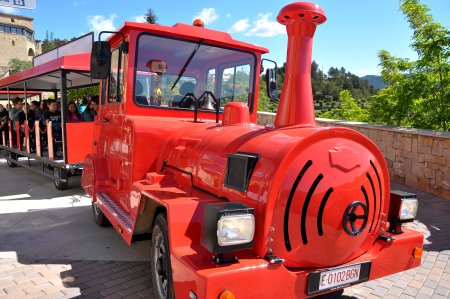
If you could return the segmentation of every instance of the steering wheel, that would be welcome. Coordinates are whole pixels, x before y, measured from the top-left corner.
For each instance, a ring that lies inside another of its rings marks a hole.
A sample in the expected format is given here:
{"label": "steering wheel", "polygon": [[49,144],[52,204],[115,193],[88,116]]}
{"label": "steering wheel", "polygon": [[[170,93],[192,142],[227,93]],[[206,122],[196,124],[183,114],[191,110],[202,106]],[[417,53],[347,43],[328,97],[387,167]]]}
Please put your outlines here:
{"label": "steering wheel", "polygon": [[[178,106],[181,108],[189,108],[193,105],[194,101],[196,101],[195,95],[192,93],[188,93],[183,96],[183,98],[179,101]],[[186,104],[182,104],[185,102],[186,102]],[[188,102],[189,101],[191,102]]]}

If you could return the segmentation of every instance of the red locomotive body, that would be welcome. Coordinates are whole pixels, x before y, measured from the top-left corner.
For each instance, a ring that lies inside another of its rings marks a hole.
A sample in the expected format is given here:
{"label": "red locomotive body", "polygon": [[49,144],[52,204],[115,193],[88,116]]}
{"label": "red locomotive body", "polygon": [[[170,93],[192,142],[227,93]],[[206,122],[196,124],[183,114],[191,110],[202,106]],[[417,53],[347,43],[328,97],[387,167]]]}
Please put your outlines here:
{"label": "red locomotive body", "polygon": [[128,23],[107,42],[98,42],[93,46],[91,75],[102,79],[102,105],[95,124],[93,153],[85,159],[82,184],[93,200],[93,212],[96,223],[105,226],[109,221],[129,245],[136,234],[152,233],[151,263],[155,295],[159,298],[301,298],[337,290],[350,285],[416,267],[420,264],[423,236],[417,232],[401,228],[401,222],[413,221],[418,201],[404,194],[391,199],[387,166],[379,149],[365,136],[346,128],[323,128],[315,125],[310,78],[312,40],[317,25],[327,20],[324,13],[316,4],[294,3],[282,9],[277,20],[287,26],[289,40],[286,77],[274,126],[255,126],[261,55],[266,49],[233,40],[228,34],[197,27],[177,24],[173,27]]}

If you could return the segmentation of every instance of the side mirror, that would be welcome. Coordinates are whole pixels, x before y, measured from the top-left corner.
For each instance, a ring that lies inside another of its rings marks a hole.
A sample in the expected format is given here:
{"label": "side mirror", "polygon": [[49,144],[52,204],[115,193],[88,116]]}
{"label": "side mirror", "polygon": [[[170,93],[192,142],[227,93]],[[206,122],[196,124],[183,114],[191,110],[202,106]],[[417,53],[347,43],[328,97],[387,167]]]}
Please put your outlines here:
{"label": "side mirror", "polygon": [[276,69],[267,69],[266,72],[266,82],[267,94],[268,96],[272,101],[276,99],[277,95],[277,88],[276,73],[277,73]]}
{"label": "side mirror", "polygon": [[97,41],[92,44],[91,58],[90,69],[91,77],[94,79],[106,79],[109,75],[111,64],[111,49],[109,41]]}

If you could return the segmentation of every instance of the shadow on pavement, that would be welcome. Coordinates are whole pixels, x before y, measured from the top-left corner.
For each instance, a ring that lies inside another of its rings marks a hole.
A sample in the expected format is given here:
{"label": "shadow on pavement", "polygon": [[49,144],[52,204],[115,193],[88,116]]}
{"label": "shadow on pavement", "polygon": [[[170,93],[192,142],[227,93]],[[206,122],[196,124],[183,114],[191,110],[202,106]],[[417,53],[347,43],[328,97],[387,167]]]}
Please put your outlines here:
{"label": "shadow on pavement", "polygon": [[[152,292],[148,261],[150,246],[150,240],[137,242],[129,248],[112,227],[101,228],[96,225],[92,219],[90,206],[65,208],[41,210],[22,213],[1,214],[0,221],[0,292],[2,287],[8,295],[13,294],[25,295],[31,293],[39,295],[59,295],[72,297],[83,296],[90,298],[101,298],[113,295],[120,297],[140,296],[148,298]],[[1,285],[3,281],[10,281],[11,285],[5,287]],[[17,262],[13,262],[12,256],[16,256]]]}

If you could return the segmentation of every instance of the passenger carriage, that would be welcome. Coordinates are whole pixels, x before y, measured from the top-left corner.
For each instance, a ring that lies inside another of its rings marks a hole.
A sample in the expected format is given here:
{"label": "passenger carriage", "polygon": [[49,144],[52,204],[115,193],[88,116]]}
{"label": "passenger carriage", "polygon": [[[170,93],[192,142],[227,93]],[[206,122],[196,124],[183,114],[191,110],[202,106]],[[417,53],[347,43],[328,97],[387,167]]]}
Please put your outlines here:
{"label": "passenger carriage", "polygon": [[[82,122],[72,123],[67,121],[68,90],[92,86],[98,86],[99,81],[91,78],[90,73],[90,51],[94,35],[90,33],[62,46],[34,58],[33,67],[0,80],[0,98],[4,105],[11,102],[16,96],[22,98],[25,104],[29,103],[33,98],[41,100],[45,97],[51,96],[55,99],[60,99],[61,127],[62,137],[55,140],[51,122],[46,124],[36,121],[34,125],[30,125],[25,120],[22,130],[17,122],[14,127],[8,119],[8,131],[2,133],[1,153],[6,159],[10,167],[20,166],[52,179],[55,183],[55,187],[62,190],[67,188],[69,177],[81,174],[84,159],[87,154],[91,154],[94,122]],[[59,149],[56,156],[54,151],[55,147]],[[25,118],[28,119],[28,111]]]}

